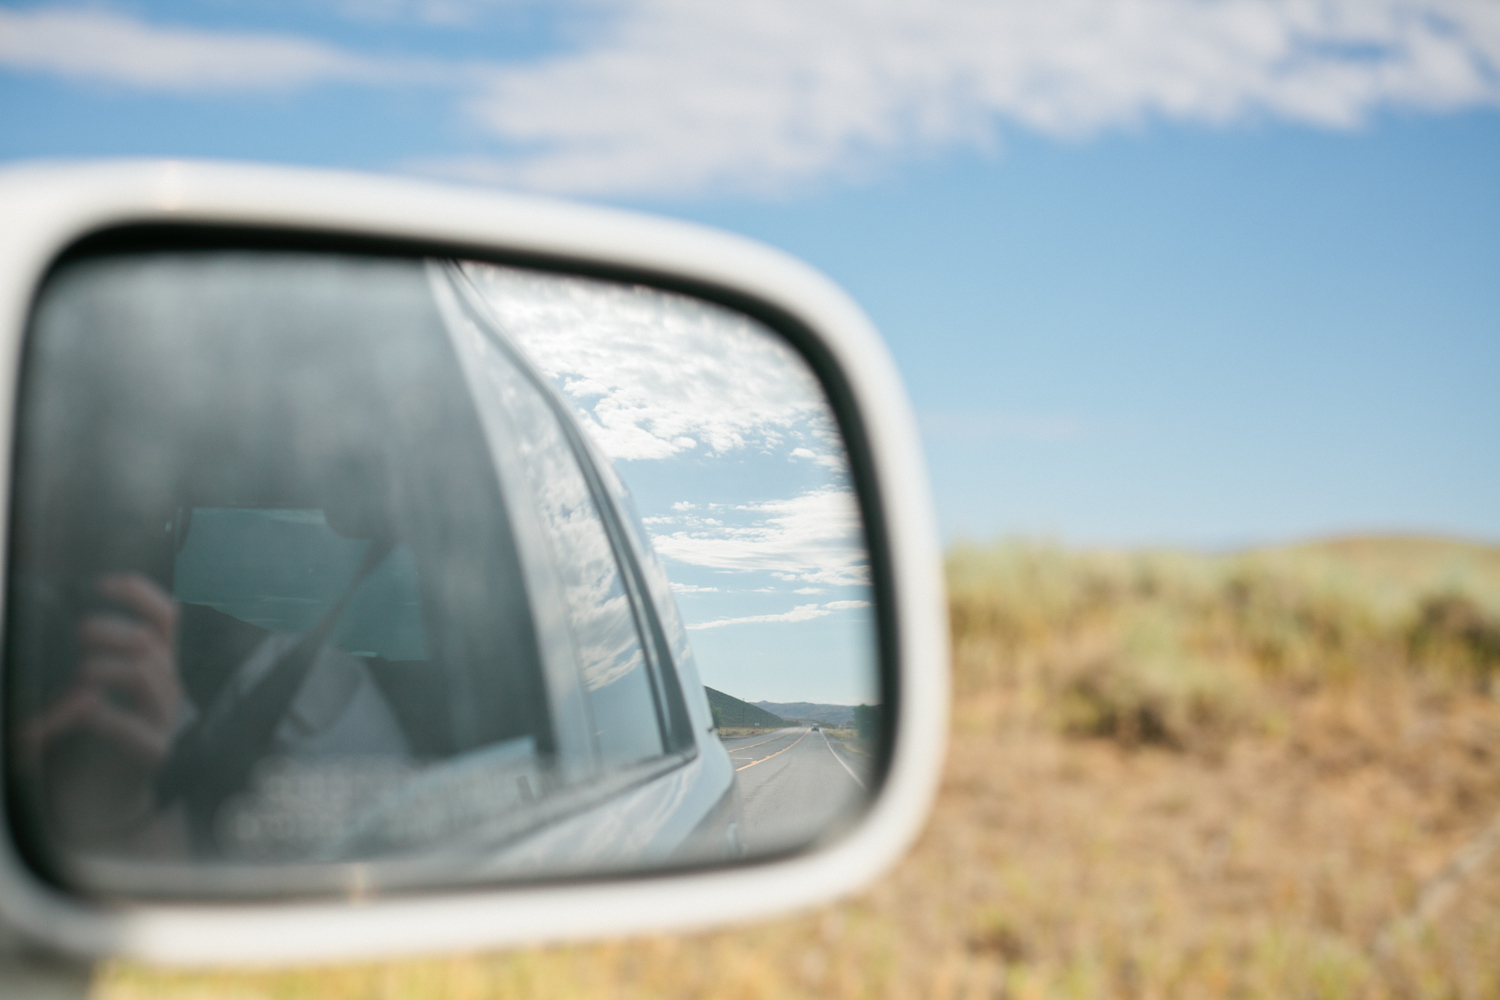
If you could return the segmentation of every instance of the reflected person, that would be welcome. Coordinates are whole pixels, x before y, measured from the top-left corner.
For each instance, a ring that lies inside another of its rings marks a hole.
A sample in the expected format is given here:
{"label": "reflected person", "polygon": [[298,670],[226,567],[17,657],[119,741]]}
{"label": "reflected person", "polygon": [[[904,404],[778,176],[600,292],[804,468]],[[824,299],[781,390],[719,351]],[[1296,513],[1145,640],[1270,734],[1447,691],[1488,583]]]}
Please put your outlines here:
{"label": "reflected person", "polygon": [[[357,764],[364,757],[394,764],[410,757],[405,736],[362,660],[325,642],[348,593],[304,633],[267,632],[245,655],[229,646],[207,652],[209,657],[236,658],[220,665],[228,675],[207,705],[195,705],[186,692],[179,642],[196,617],[221,616],[209,607],[179,603],[143,573],[113,573],[97,578],[96,590],[120,609],[85,614],[77,629],[78,661],[73,683],[55,703],[22,728],[22,753],[41,779],[59,829],[77,848],[166,859],[224,853],[266,853],[246,838],[246,809],[284,813],[248,830],[274,831],[280,849],[338,831],[326,829],[340,797],[324,783],[318,796],[303,795],[291,808],[329,814],[287,816],[288,803],[266,803],[260,790],[269,767]],[[236,813],[242,822],[226,831],[225,813]]]}

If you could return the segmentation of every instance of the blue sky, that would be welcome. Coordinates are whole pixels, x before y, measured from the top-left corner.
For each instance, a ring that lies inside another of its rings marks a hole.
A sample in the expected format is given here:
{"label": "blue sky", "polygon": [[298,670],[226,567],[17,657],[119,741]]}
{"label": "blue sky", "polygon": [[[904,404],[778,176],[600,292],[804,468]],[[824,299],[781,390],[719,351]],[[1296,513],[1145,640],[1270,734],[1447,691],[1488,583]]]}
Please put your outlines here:
{"label": "blue sky", "polygon": [[921,418],[944,533],[950,538],[1026,532],[1091,544],[1184,544],[1219,548],[1352,532],[1428,532],[1500,540],[1500,115],[1473,112],[1436,117],[1387,116],[1352,134],[1273,124],[1230,130],[1170,126],[1069,144],[1016,134],[993,160],[961,155],[912,166],[874,184],[787,204],[719,203],[682,214],[757,236],[811,260],[851,291],[876,320],[891,344]]}
{"label": "blue sky", "polygon": [[1491,0],[1084,0],[1068,5],[938,0],[922,4],[779,0],[730,7],[677,0],[336,0],[0,4],[0,159],[115,155],[235,158],[412,174],[550,193],[677,216],[751,235],[811,261],[855,295],[887,338],[920,417],[944,539],[1041,535],[1080,545],[1182,545],[1217,549],[1363,532],[1435,533],[1500,542],[1500,15]]}

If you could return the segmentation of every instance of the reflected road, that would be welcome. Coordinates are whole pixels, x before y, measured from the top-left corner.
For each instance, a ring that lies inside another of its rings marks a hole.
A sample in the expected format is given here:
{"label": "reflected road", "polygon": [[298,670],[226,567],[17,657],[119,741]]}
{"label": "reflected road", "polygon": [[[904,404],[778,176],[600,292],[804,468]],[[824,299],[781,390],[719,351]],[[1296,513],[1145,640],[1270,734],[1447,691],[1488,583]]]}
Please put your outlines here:
{"label": "reflected road", "polygon": [[863,802],[870,779],[868,762],[838,741],[808,727],[798,727],[723,741],[735,767],[742,807],[742,840],[751,855],[802,845],[834,825]]}

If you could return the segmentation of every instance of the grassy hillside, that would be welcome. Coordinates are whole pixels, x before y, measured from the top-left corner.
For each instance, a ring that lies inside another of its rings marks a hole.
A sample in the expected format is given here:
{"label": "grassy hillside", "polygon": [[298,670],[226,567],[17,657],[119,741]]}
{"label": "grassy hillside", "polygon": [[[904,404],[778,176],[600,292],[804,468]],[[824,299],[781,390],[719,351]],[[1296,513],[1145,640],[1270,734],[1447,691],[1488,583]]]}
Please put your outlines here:
{"label": "grassy hillside", "polygon": [[1025,542],[954,548],[948,562],[954,648],[954,724],[946,775],[932,821],[913,853],[865,893],[817,911],[727,931],[502,954],[271,974],[160,974],[118,965],[98,985],[100,998],[244,997],[727,998],[1265,998],[1500,998],[1500,549],[1441,540],[1362,538],[1218,555],[1171,552],[1082,552]]}
{"label": "grassy hillside", "polygon": [[1215,556],[1168,551],[1069,553],[1056,548],[1018,543],[954,549],[949,558],[950,605],[959,689],[1034,688],[1052,721],[1068,732],[1185,748],[1216,746],[1235,736],[1279,726],[1288,707],[1314,694],[1414,683],[1424,697],[1491,693],[1500,663],[1500,549],[1443,540],[1358,538]]}
{"label": "grassy hillside", "polygon": [[715,725],[721,728],[779,728],[787,725],[787,721],[755,705],[733,697],[710,687],[705,687],[715,718]]}
{"label": "grassy hillside", "polygon": [[1372,585],[1393,587],[1399,590],[1433,591],[1455,588],[1495,596],[1500,593],[1500,546],[1478,544],[1451,539],[1427,537],[1352,536],[1263,550],[1261,556],[1272,560],[1287,559],[1309,566],[1321,566],[1327,571],[1356,574]]}

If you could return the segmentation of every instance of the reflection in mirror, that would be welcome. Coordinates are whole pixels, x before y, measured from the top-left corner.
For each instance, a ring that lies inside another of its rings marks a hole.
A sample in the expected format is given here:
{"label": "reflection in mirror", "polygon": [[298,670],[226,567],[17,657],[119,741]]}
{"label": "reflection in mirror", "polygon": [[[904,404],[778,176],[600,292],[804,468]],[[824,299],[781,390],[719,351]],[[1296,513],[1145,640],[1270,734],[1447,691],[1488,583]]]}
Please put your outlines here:
{"label": "reflection in mirror", "polygon": [[59,266],[41,292],[26,342],[16,444],[5,645],[6,773],[16,835],[33,867],[50,879],[104,896],[202,898],[389,890],[722,863],[792,851],[835,838],[857,819],[877,778],[880,688],[868,556],[842,438],[821,386],[802,357],[758,320],[702,300],[643,286],[483,264],[261,250],[204,250],[84,256]]}

